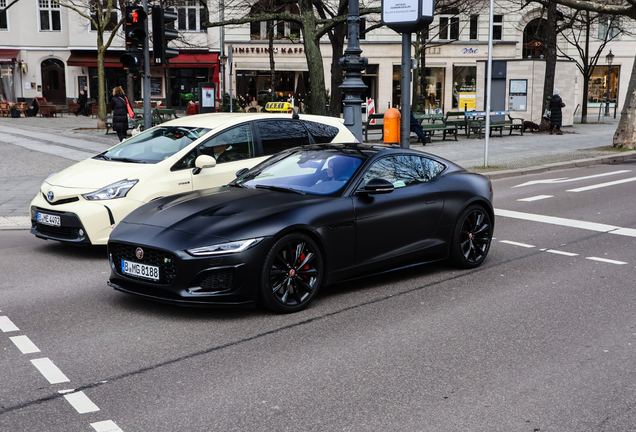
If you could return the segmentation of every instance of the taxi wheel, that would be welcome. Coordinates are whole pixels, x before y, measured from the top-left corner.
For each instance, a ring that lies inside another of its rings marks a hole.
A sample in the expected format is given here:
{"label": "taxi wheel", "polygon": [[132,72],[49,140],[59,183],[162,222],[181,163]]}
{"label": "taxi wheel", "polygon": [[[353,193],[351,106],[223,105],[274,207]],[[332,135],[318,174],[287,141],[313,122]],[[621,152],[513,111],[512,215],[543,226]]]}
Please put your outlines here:
{"label": "taxi wheel", "polygon": [[489,250],[493,233],[491,220],[487,211],[482,207],[478,205],[473,205],[465,209],[459,217],[454,229],[452,238],[450,258],[452,263],[459,268],[473,268],[479,266],[485,259]]}
{"label": "taxi wheel", "polygon": [[283,237],[276,242],[266,257],[261,276],[259,299],[266,308],[277,312],[286,313],[297,312],[307,307],[316,295],[322,283],[323,277],[323,265],[321,253],[314,241],[306,235],[301,233],[293,233]]}

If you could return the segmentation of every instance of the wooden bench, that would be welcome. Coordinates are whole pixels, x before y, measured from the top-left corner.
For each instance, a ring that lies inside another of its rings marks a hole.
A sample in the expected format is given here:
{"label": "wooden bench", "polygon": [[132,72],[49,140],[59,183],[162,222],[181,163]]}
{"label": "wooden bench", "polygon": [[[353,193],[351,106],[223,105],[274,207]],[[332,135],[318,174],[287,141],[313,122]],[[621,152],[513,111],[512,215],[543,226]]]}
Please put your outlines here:
{"label": "wooden bench", "polygon": [[[383,139],[384,125],[384,114],[369,114],[366,122],[363,126],[364,136],[364,141],[368,143],[368,130],[381,130],[381,139]],[[375,120],[375,124],[371,123],[372,120]]]}
{"label": "wooden bench", "polygon": [[[491,111],[490,131],[491,137],[494,130],[495,131],[499,131],[501,137],[503,134],[503,128],[509,128],[509,136],[515,130],[519,131],[522,136],[524,126],[522,118],[512,118],[509,111]],[[466,119],[466,128],[467,136],[470,136],[471,132],[478,134],[478,138],[482,138],[483,129],[486,127],[486,111],[474,111],[472,112],[465,112],[464,115]]]}
{"label": "wooden bench", "polygon": [[447,124],[451,122],[455,123],[455,124],[459,130],[463,129],[466,133],[466,119],[464,115],[466,111],[450,111],[446,113],[444,121]]}
{"label": "wooden bench", "polygon": [[172,109],[162,108],[157,108],[153,111],[156,111],[161,118],[165,121],[167,121],[173,118],[175,119],[178,118],[177,113],[176,115],[176,110]]}
{"label": "wooden bench", "polygon": [[446,123],[444,113],[428,114],[413,113],[413,114],[416,119],[420,123],[424,133],[427,135],[429,143],[436,130],[437,131],[442,131],[443,135],[442,140],[445,140],[448,133],[451,133],[457,142],[457,134],[458,126],[453,122]]}

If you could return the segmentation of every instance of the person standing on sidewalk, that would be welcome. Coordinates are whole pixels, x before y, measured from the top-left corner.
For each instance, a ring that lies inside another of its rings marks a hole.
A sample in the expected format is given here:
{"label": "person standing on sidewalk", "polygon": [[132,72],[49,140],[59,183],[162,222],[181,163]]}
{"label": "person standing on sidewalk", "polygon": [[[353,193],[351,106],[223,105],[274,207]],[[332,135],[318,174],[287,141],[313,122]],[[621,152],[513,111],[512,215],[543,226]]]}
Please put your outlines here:
{"label": "person standing on sidewalk", "polygon": [[125,96],[125,93],[121,86],[118,86],[113,89],[113,96],[110,101],[109,105],[112,111],[113,119],[113,130],[116,131],[120,142],[126,139],[128,127],[128,113],[127,100]]}
{"label": "person standing on sidewalk", "polygon": [[86,93],[82,90],[77,100],[78,106],[78,108],[75,113],[76,117],[80,113],[86,116],[88,115],[86,110],[87,98]]}
{"label": "person standing on sidewalk", "polygon": [[562,135],[561,127],[562,123],[562,107],[566,107],[562,100],[558,93],[560,93],[558,89],[554,89],[554,92],[549,105],[551,113],[550,114],[550,134],[556,133],[558,135]]}

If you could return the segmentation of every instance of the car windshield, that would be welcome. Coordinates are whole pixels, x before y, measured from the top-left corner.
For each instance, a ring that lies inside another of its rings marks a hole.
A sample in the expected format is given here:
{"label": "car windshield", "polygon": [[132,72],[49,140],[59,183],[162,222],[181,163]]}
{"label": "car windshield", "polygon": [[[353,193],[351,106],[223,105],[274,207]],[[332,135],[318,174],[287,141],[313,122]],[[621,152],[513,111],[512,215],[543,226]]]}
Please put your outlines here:
{"label": "car windshield", "polygon": [[265,167],[259,166],[241,178],[236,180],[234,184],[254,188],[262,188],[320,195],[329,195],[338,192],[350,180],[362,163],[362,159],[333,151],[323,150],[319,151],[305,150],[297,150],[284,157],[274,161]]}
{"label": "car windshield", "polygon": [[145,131],[125,141],[113,148],[95,157],[97,159],[101,159],[137,163],[156,163],[166,159],[176,153],[201,137],[211,130],[210,128],[178,127],[160,126]]}

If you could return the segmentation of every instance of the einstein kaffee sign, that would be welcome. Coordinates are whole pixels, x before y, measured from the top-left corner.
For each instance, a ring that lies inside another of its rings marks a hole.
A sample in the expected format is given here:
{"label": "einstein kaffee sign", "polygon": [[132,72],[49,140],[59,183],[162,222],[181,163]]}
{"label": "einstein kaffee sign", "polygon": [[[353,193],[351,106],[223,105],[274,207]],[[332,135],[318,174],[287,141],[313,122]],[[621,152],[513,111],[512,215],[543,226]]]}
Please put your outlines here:
{"label": "einstein kaffee sign", "polygon": [[424,29],[433,20],[434,0],[382,0],[382,20],[383,24],[399,33],[412,33]]}

